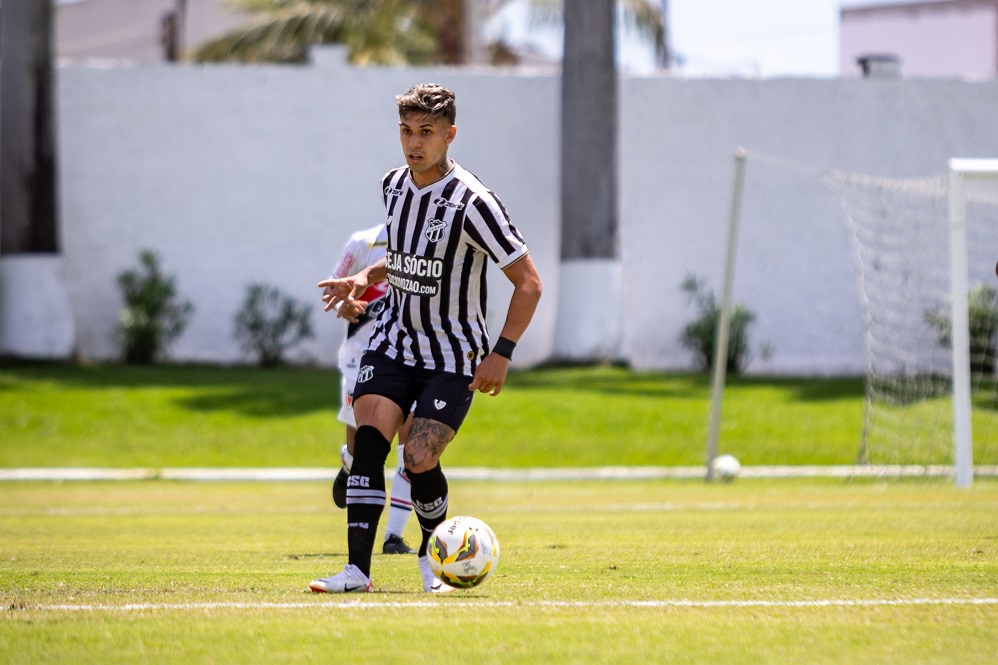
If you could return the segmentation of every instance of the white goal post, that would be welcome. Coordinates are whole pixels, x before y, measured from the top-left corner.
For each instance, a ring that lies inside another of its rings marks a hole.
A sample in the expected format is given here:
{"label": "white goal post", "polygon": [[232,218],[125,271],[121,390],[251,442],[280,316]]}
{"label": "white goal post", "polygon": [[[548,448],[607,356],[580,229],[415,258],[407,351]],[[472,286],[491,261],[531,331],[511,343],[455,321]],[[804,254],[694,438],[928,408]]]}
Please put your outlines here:
{"label": "white goal post", "polygon": [[949,190],[948,194],[950,255],[953,350],[952,356],[953,364],[954,454],[956,486],[961,487],[970,487],[973,481],[973,446],[971,412],[970,342],[968,304],[969,283],[966,220],[965,179],[998,179],[998,159],[956,159],[949,161]]}
{"label": "white goal post", "polygon": [[938,465],[950,466],[958,487],[969,487],[973,482],[975,458],[980,465],[994,464],[998,450],[998,285],[994,268],[998,253],[998,159],[950,159],[946,175],[900,179],[827,171],[824,180],[837,193],[849,232],[859,273],[866,353],[866,408],[859,463],[896,467],[902,475]]}
{"label": "white goal post", "polygon": [[714,460],[717,454],[720,428],[721,412],[725,384],[732,311],[732,294],[739,222],[744,188],[745,168],[747,156],[746,149],[739,147],[735,153],[735,172],[731,205],[729,214],[726,250],[725,270],[712,370],[712,396],[708,435],[708,443],[706,461],[706,478],[708,482],[714,480]]}

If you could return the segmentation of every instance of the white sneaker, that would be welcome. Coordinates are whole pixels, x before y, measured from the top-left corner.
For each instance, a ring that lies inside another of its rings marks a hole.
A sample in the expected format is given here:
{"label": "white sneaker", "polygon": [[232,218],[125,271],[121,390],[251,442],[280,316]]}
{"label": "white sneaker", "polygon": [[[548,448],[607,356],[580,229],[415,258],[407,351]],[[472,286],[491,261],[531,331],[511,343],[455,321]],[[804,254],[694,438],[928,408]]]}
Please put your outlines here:
{"label": "white sneaker", "polygon": [[337,593],[370,592],[372,588],[372,582],[358,567],[352,564],[347,564],[341,572],[332,576],[313,580],[310,584],[311,591],[318,593]]}
{"label": "white sneaker", "polygon": [[435,576],[429,565],[429,561],[427,556],[423,556],[418,559],[419,570],[422,580],[424,592],[435,593],[448,593],[454,591],[455,588],[445,583]]}

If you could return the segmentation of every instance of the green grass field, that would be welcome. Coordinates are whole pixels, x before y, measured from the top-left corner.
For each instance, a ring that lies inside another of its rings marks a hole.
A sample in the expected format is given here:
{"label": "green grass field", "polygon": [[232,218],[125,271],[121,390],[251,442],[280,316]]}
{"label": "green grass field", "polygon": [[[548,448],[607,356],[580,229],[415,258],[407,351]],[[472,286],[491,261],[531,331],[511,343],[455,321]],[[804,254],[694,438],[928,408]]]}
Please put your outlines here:
{"label": "green grass field", "polygon": [[[53,466],[169,467],[198,466],[333,466],[343,441],[343,429],[334,416],[339,403],[336,371],[289,368],[274,369],[167,366],[148,367],[23,364],[0,366],[0,467]],[[699,465],[704,461],[710,404],[709,382],[704,376],[632,372],[619,367],[548,368],[512,374],[504,392],[496,398],[477,396],[470,416],[445,457],[450,466],[502,466]],[[739,379],[731,379],[725,398],[721,446],[747,464],[851,464],[857,459],[863,422],[863,388],[862,379]]]}
{"label": "green grass field", "polygon": [[[970,489],[956,489],[948,478],[740,480],[727,484],[691,480],[451,481],[451,510],[484,518],[496,531],[504,548],[499,572],[477,589],[440,598],[421,593],[413,557],[374,557],[375,593],[345,597],[310,594],[308,580],[339,570],[346,561],[345,514],[332,506],[326,482],[1,482],[0,495],[0,663],[376,662],[472,659],[488,663],[614,662],[637,663],[992,663],[998,638],[998,479],[980,476]],[[332,371],[296,368],[135,367],[0,363],[0,467],[335,467],[342,434],[334,414],[339,380]],[[546,467],[703,464],[710,396],[705,377],[631,372],[617,367],[541,369],[513,375],[499,399],[477,398],[468,422],[445,455],[445,466]],[[726,392],[721,447],[748,464],[850,464],[856,459],[863,419],[863,387],[861,379],[737,379]],[[994,411],[982,411],[974,422],[998,430]],[[406,537],[416,543],[417,528],[412,520]]]}
{"label": "green grass field", "polygon": [[[338,406],[339,374],[331,370],[286,367],[269,370],[239,367],[72,365],[0,362],[0,468],[23,467],[298,467],[335,466],[344,434],[334,415]],[[619,367],[562,367],[513,373],[499,398],[476,396],[471,414],[444,458],[449,466],[524,467],[566,467],[620,465],[684,466],[704,464],[710,406],[710,386],[706,376],[635,372]],[[745,465],[819,465],[855,463],[859,455],[864,417],[864,388],[862,378],[773,378],[731,377],[724,395],[720,451],[734,453]],[[998,465],[998,412],[993,405],[974,408],[975,464]],[[942,445],[928,458],[914,463],[951,464],[950,445]]]}
{"label": "green grass field", "polygon": [[479,588],[442,597],[420,593],[414,557],[376,555],[373,568],[375,593],[344,597],[308,593],[308,580],[341,568],[346,558],[344,514],[331,506],[326,483],[199,483],[158,481],[103,483],[5,483],[0,486],[0,602],[0,660],[6,663],[177,663],[463,661],[483,662],[850,663],[992,663],[998,631],[998,482],[985,479],[962,491],[945,481],[740,480],[726,485],[694,481],[452,482],[451,512],[479,515],[494,527],[504,548],[498,572]]}

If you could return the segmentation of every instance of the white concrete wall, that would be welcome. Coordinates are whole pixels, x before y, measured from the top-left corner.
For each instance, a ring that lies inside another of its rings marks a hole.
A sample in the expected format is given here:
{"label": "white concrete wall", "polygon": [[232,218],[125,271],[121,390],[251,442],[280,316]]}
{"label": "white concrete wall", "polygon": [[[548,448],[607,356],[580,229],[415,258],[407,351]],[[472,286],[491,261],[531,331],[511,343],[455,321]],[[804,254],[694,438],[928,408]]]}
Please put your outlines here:
{"label": "white concrete wall", "polygon": [[690,362],[677,337],[694,313],[678,287],[688,271],[704,276],[719,295],[723,280],[726,235],[734,173],[734,150],[741,145],[749,151],[735,277],[734,298],[758,314],[750,336],[757,343],[770,342],[775,353],[769,362],[758,356],[749,369],[754,372],[803,373],[861,373],[863,366],[862,320],[858,297],[858,279],[837,199],[821,182],[821,171],[835,169],[888,177],[912,177],[945,173],[948,158],[957,155],[998,155],[993,109],[998,108],[998,83],[920,82],[855,80],[684,81],[633,80],[624,85],[622,153],[622,239],[625,285],[627,340],[630,362],[637,367],[672,368]]}
{"label": "white concrete wall", "polygon": [[[557,274],[556,152],[556,96],[552,81],[508,76],[483,77],[454,70],[375,70],[346,68],[337,49],[318,67],[161,66],[103,69],[68,67],[59,71],[62,238],[81,356],[107,360],[118,356],[115,328],[121,297],[114,280],[121,271],[136,265],[139,251],[149,247],[160,254],[165,272],[176,275],[179,291],[196,305],[189,327],[172,349],[172,358],[183,361],[236,362],[245,359],[233,340],[233,319],[251,282],[271,283],[294,297],[315,301],[318,340],[302,347],[306,358],[334,366],[343,323],[321,312],[316,282],[330,273],[350,232],[384,220],[379,179],[401,161],[394,96],[420,80],[433,80],[459,90],[459,133],[450,154],[477,174],[502,197],[516,223],[528,238],[536,264],[544,274]],[[519,362],[536,363],[549,355],[554,312],[542,310],[516,355]],[[497,329],[510,291],[497,270],[489,310]],[[535,122],[511,123],[509,105],[530,110]]]}
{"label": "white concrete wall", "polygon": [[0,261],[0,353],[31,358],[67,358],[73,354],[76,338],[73,319],[67,296],[63,257],[56,254],[4,256]]}
{"label": "white concrete wall", "polygon": [[[587,280],[559,285],[558,127],[559,83],[557,77],[446,69],[353,69],[342,64],[338,52],[323,51],[315,67],[161,66],[103,69],[72,66],[59,70],[60,185],[64,266],[77,350],[82,356],[104,361],[118,357],[115,329],[121,300],[114,278],[136,264],[140,249],[154,248],[197,311],[170,356],[177,361],[236,362],[247,360],[234,343],[232,321],[249,282],[265,282],[316,304],[317,340],[304,346],[304,358],[332,367],[342,332],[341,322],[321,313],[315,282],[329,272],[349,232],[381,219],[380,176],[400,161],[393,96],[419,81],[437,81],[458,91],[458,135],[450,153],[498,192],[526,237],[547,287],[539,312],[516,354],[520,367],[564,355],[566,322],[556,328],[560,288],[570,289],[600,312],[622,312],[620,356],[638,368],[687,369],[693,362],[677,338],[695,313],[678,287],[686,273],[696,273],[720,290],[735,148],[743,145],[749,153],[734,298],[757,313],[753,346],[768,341],[774,350],[771,360],[754,359],[749,371],[760,373],[860,373],[864,365],[857,276],[837,201],[820,180],[823,169],[838,169],[888,177],[944,173],[948,157],[998,157],[993,109],[998,108],[998,83],[942,81],[686,80],[635,78],[621,81],[621,267],[624,307],[613,305]],[[499,327],[509,289],[496,271],[490,308],[493,327]],[[578,343],[592,344],[592,321],[580,321]]]}

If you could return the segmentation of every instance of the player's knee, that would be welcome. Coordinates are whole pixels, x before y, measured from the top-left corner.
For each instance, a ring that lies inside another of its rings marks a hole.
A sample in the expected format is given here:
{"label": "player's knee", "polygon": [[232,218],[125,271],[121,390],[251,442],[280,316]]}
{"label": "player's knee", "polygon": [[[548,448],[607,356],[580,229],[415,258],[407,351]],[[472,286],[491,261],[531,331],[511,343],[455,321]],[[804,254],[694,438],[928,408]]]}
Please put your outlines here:
{"label": "player's knee", "polygon": [[355,441],[354,452],[354,463],[362,459],[367,460],[372,458],[382,469],[390,450],[390,444],[383,434],[375,428],[370,426],[363,426],[358,429]]}
{"label": "player's knee", "polygon": [[424,454],[417,450],[411,450],[407,447],[404,458],[405,460],[404,469],[407,474],[418,474],[430,471],[437,467],[439,463],[439,457],[431,454]]}

